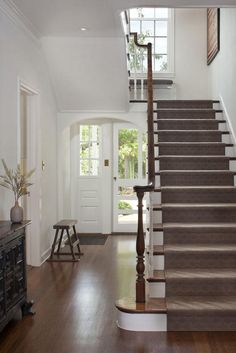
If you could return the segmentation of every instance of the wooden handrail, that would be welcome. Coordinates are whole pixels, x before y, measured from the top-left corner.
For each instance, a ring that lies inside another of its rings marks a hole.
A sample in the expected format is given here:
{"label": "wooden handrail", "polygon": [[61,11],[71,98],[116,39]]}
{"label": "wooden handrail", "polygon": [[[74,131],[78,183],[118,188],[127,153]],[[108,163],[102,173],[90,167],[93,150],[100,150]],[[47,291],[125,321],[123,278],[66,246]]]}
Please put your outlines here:
{"label": "wooden handrail", "polygon": [[137,259],[136,272],[137,270],[136,289],[136,303],[144,303],[146,295],[145,294],[145,265],[144,261],[145,243],[143,227],[143,199],[145,192],[150,192],[154,190],[155,184],[155,170],[154,147],[154,138],[153,105],[153,87],[152,64],[152,43],[142,44],[138,43],[138,33],[130,33],[134,38],[134,42],[137,47],[147,49],[148,72],[147,75],[147,97],[148,137],[148,185],[140,186],[135,186],[134,189],[137,195],[138,201],[138,225],[136,245]]}

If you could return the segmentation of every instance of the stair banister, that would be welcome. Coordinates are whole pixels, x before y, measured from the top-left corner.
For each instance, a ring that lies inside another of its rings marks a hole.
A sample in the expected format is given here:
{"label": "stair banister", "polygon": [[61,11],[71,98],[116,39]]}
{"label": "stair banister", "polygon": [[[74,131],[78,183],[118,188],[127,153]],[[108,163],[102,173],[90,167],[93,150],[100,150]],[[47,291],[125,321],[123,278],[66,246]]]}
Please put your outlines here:
{"label": "stair banister", "polygon": [[152,43],[144,44],[138,44],[138,37],[137,33],[130,33],[134,38],[134,42],[137,47],[143,48],[147,49],[148,72],[147,75],[147,114],[148,122],[147,121],[148,130],[148,185],[140,186],[135,186],[134,189],[137,195],[138,201],[138,225],[136,245],[137,259],[136,272],[137,270],[136,289],[136,303],[145,303],[145,265],[144,261],[145,243],[143,227],[143,199],[145,192],[153,192],[155,185],[155,171],[154,148],[154,144],[153,101],[153,89],[152,66]]}

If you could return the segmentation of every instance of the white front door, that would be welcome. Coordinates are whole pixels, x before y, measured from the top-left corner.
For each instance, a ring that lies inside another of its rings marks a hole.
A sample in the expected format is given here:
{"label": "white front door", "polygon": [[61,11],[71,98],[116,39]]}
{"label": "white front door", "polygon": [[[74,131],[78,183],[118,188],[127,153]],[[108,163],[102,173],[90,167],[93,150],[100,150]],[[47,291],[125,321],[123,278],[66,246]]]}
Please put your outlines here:
{"label": "white front door", "polygon": [[73,158],[72,161],[72,195],[72,213],[78,221],[78,231],[81,233],[102,233],[101,187],[101,172],[102,174],[101,165],[101,127],[98,125],[75,125],[72,131],[71,145]]}
{"label": "white front door", "polygon": [[[136,185],[144,185],[146,182],[146,135],[143,130],[132,124],[114,124],[114,154],[113,161],[114,159],[113,196],[113,232],[136,232],[137,228],[137,198],[133,188]],[[145,220],[145,214],[144,216],[144,222]]]}

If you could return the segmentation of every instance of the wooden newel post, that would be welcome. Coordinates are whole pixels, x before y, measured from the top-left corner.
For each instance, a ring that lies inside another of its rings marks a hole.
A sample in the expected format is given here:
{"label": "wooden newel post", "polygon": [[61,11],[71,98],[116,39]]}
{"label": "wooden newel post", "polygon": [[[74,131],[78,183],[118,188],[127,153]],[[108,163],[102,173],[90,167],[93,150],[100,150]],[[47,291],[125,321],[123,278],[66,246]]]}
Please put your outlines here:
{"label": "wooden newel post", "polygon": [[136,302],[139,303],[144,303],[145,301],[145,280],[144,276],[145,268],[144,259],[145,243],[144,239],[143,222],[143,202],[144,192],[142,191],[137,191],[138,205],[138,227],[136,245],[137,259],[136,272],[137,270],[136,289]]}

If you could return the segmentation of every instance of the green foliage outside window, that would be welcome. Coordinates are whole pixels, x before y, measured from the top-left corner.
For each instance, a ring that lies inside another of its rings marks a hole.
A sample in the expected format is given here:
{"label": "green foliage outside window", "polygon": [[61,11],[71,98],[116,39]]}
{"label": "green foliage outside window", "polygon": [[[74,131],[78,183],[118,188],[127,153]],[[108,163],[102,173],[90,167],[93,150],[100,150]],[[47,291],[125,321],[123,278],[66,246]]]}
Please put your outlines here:
{"label": "green foliage outside window", "polygon": [[118,208],[121,210],[126,210],[124,209],[128,210],[127,209],[131,210],[132,208],[132,207],[128,202],[124,201],[119,201]]}
{"label": "green foliage outside window", "polygon": [[126,179],[134,179],[138,177],[138,130],[136,129],[121,129],[119,132],[119,178]]}

